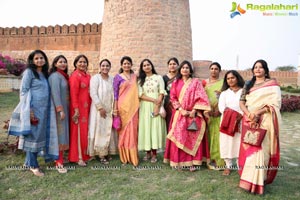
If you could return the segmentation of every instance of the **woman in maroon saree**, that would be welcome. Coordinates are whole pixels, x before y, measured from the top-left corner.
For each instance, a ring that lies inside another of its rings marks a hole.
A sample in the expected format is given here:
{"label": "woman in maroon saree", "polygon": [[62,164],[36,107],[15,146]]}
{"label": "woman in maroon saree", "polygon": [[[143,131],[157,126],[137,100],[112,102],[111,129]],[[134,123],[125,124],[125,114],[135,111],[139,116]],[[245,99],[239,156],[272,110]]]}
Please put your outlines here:
{"label": "woman in maroon saree", "polygon": [[[191,171],[195,171],[195,165],[201,165],[205,158],[209,160],[209,153],[208,142],[206,132],[206,125],[203,114],[203,111],[210,111],[210,106],[209,101],[204,89],[199,79],[192,78],[193,70],[192,65],[187,61],[183,61],[180,65],[178,72],[177,79],[173,82],[170,94],[170,100],[174,108],[167,137],[166,148],[164,156],[164,163],[170,163],[171,167],[179,168],[189,167]],[[193,120],[197,123],[198,131],[188,131],[187,129]]]}

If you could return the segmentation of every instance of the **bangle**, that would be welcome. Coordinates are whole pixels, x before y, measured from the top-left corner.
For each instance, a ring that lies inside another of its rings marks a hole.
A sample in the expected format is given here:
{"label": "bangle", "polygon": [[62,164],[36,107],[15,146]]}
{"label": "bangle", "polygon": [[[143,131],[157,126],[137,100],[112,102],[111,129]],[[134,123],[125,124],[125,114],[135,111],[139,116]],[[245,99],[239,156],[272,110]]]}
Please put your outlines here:
{"label": "bangle", "polygon": [[250,117],[252,113],[249,112],[247,116],[250,120]]}

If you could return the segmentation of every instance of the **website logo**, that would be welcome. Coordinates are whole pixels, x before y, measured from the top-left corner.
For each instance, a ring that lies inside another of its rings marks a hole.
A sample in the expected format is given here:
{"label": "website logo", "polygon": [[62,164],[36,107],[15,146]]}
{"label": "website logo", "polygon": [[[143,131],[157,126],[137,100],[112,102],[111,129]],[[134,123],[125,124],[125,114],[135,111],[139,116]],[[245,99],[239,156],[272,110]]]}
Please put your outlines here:
{"label": "website logo", "polygon": [[229,11],[231,12],[230,17],[233,18],[238,15],[245,14],[246,12],[247,11],[243,9],[239,6],[241,5],[239,3],[238,6],[236,2],[232,2],[232,9]]}

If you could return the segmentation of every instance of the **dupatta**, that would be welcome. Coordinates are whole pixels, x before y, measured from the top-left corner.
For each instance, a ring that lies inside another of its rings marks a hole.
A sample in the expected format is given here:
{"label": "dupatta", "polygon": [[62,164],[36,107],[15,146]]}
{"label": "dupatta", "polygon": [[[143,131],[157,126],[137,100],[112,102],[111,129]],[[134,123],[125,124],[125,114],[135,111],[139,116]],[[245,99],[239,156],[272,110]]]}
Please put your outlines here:
{"label": "dupatta", "polygon": [[[187,116],[182,116],[179,110],[176,110],[174,114],[171,126],[167,138],[174,142],[178,148],[191,155],[194,157],[200,145],[204,135],[206,129],[206,125],[205,121],[201,112],[197,112],[197,116],[193,119]],[[174,108],[180,107],[185,110],[191,111],[192,109],[201,110],[210,110],[210,105],[206,93],[198,79],[189,79],[184,83],[182,79],[180,79],[175,81],[171,89],[171,101]],[[188,125],[194,120],[199,128],[199,131],[188,131],[187,129]]]}

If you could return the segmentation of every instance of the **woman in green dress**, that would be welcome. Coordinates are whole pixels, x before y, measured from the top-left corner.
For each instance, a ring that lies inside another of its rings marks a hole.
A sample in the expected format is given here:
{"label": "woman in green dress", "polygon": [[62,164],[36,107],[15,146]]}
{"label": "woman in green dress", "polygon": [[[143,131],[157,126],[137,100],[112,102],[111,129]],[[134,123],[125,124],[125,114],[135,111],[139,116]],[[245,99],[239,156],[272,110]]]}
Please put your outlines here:
{"label": "woman in green dress", "polygon": [[152,164],[153,163],[157,162],[157,149],[162,149],[165,143],[166,131],[167,133],[165,120],[160,114],[160,110],[163,105],[164,94],[166,94],[164,82],[161,76],[157,74],[152,63],[149,59],[144,59],[140,65],[138,86],[139,86],[140,109],[139,110],[139,124],[138,149],[141,150],[146,151],[147,153],[143,160],[146,161],[151,159]]}
{"label": "woman in green dress", "polygon": [[219,111],[218,106],[218,102],[219,96],[221,92],[221,88],[224,80],[219,78],[221,70],[221,65],[217,62],[213,62],[209,67],[210,72],[210,76],[209,78],[202,81],[202,83],[208,96],[211,107],[211,111],[205,113],[208,117],[207,124],[208,122],[208,130],[209,134],[208,135],[211,163],[207,163],[208,168],[211,169],[222,169],[224,166],[224,160],[220,158],[220,148],[219,139],[220,131],[219,133],[220,122],[220,118],[221,114]]}

